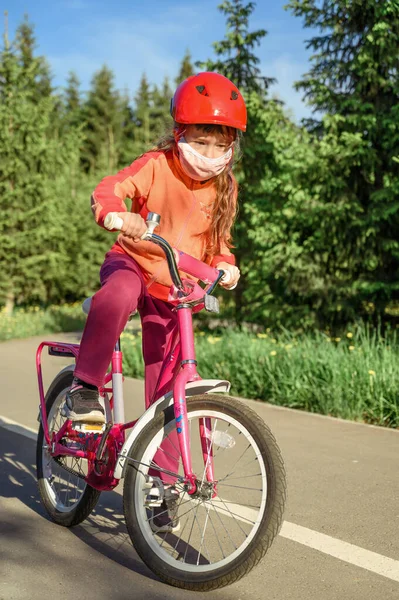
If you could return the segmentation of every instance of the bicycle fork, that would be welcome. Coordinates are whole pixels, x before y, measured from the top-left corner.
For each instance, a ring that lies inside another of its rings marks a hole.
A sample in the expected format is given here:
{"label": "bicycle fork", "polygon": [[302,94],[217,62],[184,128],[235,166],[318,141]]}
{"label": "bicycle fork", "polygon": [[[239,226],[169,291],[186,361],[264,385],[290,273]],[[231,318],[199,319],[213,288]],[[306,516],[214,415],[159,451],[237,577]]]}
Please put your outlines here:
{"label": "bicycle fork", "polygon": [[[197,364],[195,352],[193,327],[192,322],[192,309],[190,305],[183,303],[177,306],[177,312],[180,335],[181,351],[181,368],[175,380],[173,388],[174,396],[174,411],[179,445],[185,477],[190,486],[187,493],[194,494],[197,490],[196,477],[192,469],[190,442],[190,436],[188,420],[185,388],[187,383],[201,379],[197,371]],[[201,419],[199,429],[202,450],[206,477],[209,482],[214,480],[210,423],[210,419]]]}

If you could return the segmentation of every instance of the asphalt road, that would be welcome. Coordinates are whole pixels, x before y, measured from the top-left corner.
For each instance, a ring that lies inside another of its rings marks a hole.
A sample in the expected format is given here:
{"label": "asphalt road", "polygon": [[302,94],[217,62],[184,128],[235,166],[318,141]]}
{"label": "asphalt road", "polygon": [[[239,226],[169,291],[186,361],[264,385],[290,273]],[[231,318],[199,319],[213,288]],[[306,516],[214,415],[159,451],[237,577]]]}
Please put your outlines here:
{"label": "asphalt road", "polygon": [[[35,476],[35,437],[38,400],[35,366],[35,350],[42,337],[26,340],[16,340],[0,344],[1,399],[0,406],[0,600],[38,600],[51,594],[60,599],[73,597],[97,600],[208,598],[239,600],[337,600],[397,600],[399,596],[399,481],[398,473],[399,432],[317,416],[248,401],[270,426],[278,441],[286,464],[288,484],[288,499],[283,528],[266,557],[251,574],[232,586],[207,594],[181,591],[163,584],[144,565],[133,550],[124,525],[120,490],[102,494],[95,511],[83,524],[71,529],[65,529],[50,522],[39,500]],[[126,379],[127,418],[133,418],[141,414],[143,405],[143,382]],[[45,385],[69,361],[45,356]],[[75,339],[73,333],[46,339]]]}

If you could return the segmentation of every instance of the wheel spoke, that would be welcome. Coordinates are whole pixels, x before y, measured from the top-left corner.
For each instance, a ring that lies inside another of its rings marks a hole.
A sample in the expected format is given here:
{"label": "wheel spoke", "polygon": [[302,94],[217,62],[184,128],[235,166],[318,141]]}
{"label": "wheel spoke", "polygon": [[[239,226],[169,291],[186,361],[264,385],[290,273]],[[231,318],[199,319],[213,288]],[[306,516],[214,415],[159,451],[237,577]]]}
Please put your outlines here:
{"label": "wheel spoke", "polygon": [[[161,452],[166,456],[170,458],[174,461],[177,461],[179,466],[180,466],[181,461],[181,457],[180,455],[175,457],[164,449],[161,444],[161,446],[158,448],[158,452]],[[176,469],[179,470],[179,469],[180,468]]]}
{"label": "wheel spoke", "polygon": [[[228,477],[230,481],[233,480],[237,479],[241,480],[249,478],[258,477],[258,476],[261,477],[262,475],[262,473],[260,472],[249,475],[245,475],[234,477]],[[220,481],[224,481],[226,480],[226,476],[225,478],[219,480],[220,483]]]}
{"label": "wheel spoke", "polygon": [[207,508],[207,510],[209,517],[210,522],[214,532],[214,539],[216,539],[218,543],[223,559],[226,558],[217,533],[214,525],[211,513],[210,508]]}
{"label": "wheel spoke", "polygon": [[212,429],[211,441],[210,446],[207,453],[207,458],[206,463],[204,466],[201,484],[203,484],[205,479],[207,469],[209,465],[210,460],[212,460],[213,456],[212,457],[213,451],[213,435],[216,428],[217,422],[217,418]]}
{"label": "wheel spoke", "polygon": [[[221,524],[228,536],[235,550],[237,549],[237,548],[232,539],[228,530],[222,520],[219,513],[214,509],[219,520]],[[212,508],[214,508],[213,503],[214,502],[210,501],[210,504]]]}
{"label": "wheel spoke", "polygon": [[[196,487],[189,490],[177,441],[174,412],[171,407],[156,415],[151,424],[141,431],[128,455],[124,486],[124,510],[131,511],[132,517],[126,519],[129,534],[134,545],[139,538],[136,549],[150,564],[152,555],[157,574],[162,570],[162,578],[173,585],[173,579],[188,583],[187,589],[197,589],[191,576],[200,575],[201,581],[217,581],[219,571],[222,578],[242,564],[237,559],[245,552],[245,561],[254,561],[252,550],[264,553],[278,529],[274,520],[272,531],[265,520],[272,511],[267,513],[267,500],[275,495],[275,479],[271,481],[273,494],[268,489],[268,469],[274,466],[267,444],[274,445],[274,440],[257,416],[233,398],[226,399],[210,394],[210,400],[206,395],[190,398],[187,403],[188,428],[192,467],[196,480]],[[166,495],[160,498],[159,507],[155,512],[161,529],[164,523],[173,523],[166,532],[158,532],[151,525],[155,515],[149,514],[145,499],[148,492],[148,480],[154,471],[163,483]],[[213,481],[207,480],[211,469]]]}
{"label": "wheel spoke", "polygon": [[[159,517],[168,513],[168,509],[165,509],[165,510],[152,516],[145,520],[148,522],[152,521],[154,518]],[[181,516],[183,516],[187,514],[193,510],[192,508],[188,511],[184,512]],[[191,500],[188,500],[183,503],[182,502],[182,506],[188,503],[191,503]]]}
{"label": "wheel spoke", "polygon": [[[224,477],[219,480],[219,481],[223,481],[228,477],[234,473],[236,468],[238,464],[242,458],[244,456],[251,446],[252,445],[248,445],[245,449],[240,457],[238,458],[236,462],[232,468],[233,470]],[[255,460],[254,458],[253,460]],[[252,462],[251,460],[250,462]]]}
{"label": "wheel spoke", "polygon": [[[253,525],[254,525],[256,521],[252,521],[248,519],[246,519],[241,515],[237,513],[233,513],[230,508],[226,505],[225,501],[222,498],[218,497],[218,500],[224,505],[225,509],[238,525],[241,530],[244,534],[245,537],[247,537],[247,533],[243,530],[241,526],[238,522],[238,520],[242,520],[244,520],[249,523]],[[212,506],[217,510],[214,503],[212,503]],[[238,519],[234,519],[234,517],[238,517]]]}
{"label": "wheel spoke", "polygon": [[200,556],[201,554],[202,547],[204,544],[207,553],[208,555],[208,562],[211,562],[209,556],[210,556],[205,540],[205,534],[207,526],[209,514],[209,513],[205,508],[206,511],[206,515],[205,522],[203,530],[201,535],[201,529],[198,521],[197,520],[200,531],[201,537],[201,541],[200,546],[198,551],[197,566],[199,563]]}
{"label": "wheel spoke", "polygon": [[198,504],[195,509],[195,512],[193,520],[191,527],[189,536],[186,544],[186,548],[183,559],[183,562],[187,561],[186,560],[187,551],[188,551],[193,530],[196,516],[197,512],[198,512],[199,504]]}
{"label": "wheel spoke", "polygon": [[253,491],[260,491],[261,493],[262,489],[260,488],[252,488],[245,486],[239,486],[228,484],[218,482],[218,487],[228,487],[237,489],[241,489]]}
{"label": "wheel spoke", "polygon": [[[84,459],[73,456],[59,456],[57,460],[52,457],[47,450],[43,449],[42,454],[42,463],[44,468],[45,480],[47,483],[49,495],[52,504],[61,512],[67,512],[73,510],[79,502],[86,488],[84,481],[85,473],[82,465]],[[61,429],[65,422],[65,418],[61,414],[61,408],[65,400],[65,391],[56,398],[48,416],[49,431],[50,437],[55,433]],[[71,471],[75,472],[79,475],[74,475]]]}

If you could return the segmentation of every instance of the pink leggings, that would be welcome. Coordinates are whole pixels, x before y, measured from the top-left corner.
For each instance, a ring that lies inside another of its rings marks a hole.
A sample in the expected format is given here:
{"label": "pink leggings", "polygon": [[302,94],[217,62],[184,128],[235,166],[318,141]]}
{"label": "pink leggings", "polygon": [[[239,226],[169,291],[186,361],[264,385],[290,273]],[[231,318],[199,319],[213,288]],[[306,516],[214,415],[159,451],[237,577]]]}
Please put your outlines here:
{"label": "pink leggings", "polygon": [[[142,327],[143,356],[145,365],[145,404],[147,409],[155,399],[154,394],[165,352],[176,333],[177,318],[172,306],[164,301],[151,297],[146,288],[139,266],[129,255],[110,251],[107,255],[100,271],[101,288],[93,297],[80,345],[80,350],[74,375],[85,382],[99,387],[103,384],[105,374],[110,364],[115,345],[127,322],[129,315],[137,309],[141,317]],[[159,390],[158,398],[164,390]]]}
{"label": "pink leggings", "polygon": [[[89,314],[85,325],[74,375],[83,381],[100,387],[104,381],[104,377],[110,363],[115,345],[127,322],[130,313],[138,309],[142,323],[143,356],[145,365],[145,404],[147,408],[169,388],[170,381],[166,382],[163,388],[154,396],[165,352],[173,341],[176,331],[177,317],[170,304],[150,296],[144,283],[140,269],[134,259],[127,255],[110,251],[107,255],[100,271],[101,288],[93,297]],[[174,472],[177,470],[178,446],[177,433],[173,432],[153,458],[158,465]],[[174,479],[161,473],[162,480],[166,483],[172,483]],[[157,471],[152,471],[152,475],[158,475]]]}

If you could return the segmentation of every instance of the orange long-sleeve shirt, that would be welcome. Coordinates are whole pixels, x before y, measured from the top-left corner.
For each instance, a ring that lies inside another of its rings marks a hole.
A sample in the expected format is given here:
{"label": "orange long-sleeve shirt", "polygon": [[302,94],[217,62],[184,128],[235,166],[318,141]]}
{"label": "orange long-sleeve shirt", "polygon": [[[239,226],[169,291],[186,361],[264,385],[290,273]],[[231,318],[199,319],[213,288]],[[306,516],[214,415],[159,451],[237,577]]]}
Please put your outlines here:
{"label": "orange long-sleeve shirt", "polygon": [[[92,197],[92,208],[96,221],[100,226],[104,226],[104,218],[110,212],[120,212],[127,211],[126,198],[132,199],[131,211],[140,214],[145,221],[148,212],[154,212],[161,215],[161,221],[156,233],[166,239],[172,246],[213,266],[222,261],[235,265],[235,259],[227,247],[222,247],[218,256],[206,256],[204,234],[209,229],[212,207],[217,195],[213,181],[199,182],[192,179],[184,173],[174,152],[155,151],[147,153],[113,176],[105,177],[94,190]],[[149,241],[136,242],[121,233],[111,250],[128,254],[134,258],[141,268],[150,295],[167,301],[169,289],[172,283],[164,254],[161,248]]]}

